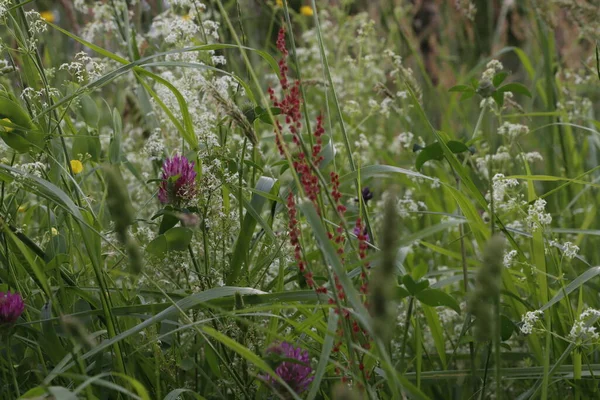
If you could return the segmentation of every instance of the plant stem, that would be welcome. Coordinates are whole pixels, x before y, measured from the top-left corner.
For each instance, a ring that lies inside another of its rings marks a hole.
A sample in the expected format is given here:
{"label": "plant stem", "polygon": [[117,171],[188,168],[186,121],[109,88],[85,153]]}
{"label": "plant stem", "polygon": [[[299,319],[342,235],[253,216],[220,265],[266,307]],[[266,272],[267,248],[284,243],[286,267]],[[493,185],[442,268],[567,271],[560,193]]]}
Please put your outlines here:
{"label": "plant stem", "polygon": [[409,300],[409,304],[405,320],[403,337],[399,362],[398,371],[402,372],[404,368],[404,359],[405,353],[408,334],[408,330],[410,322],[412,315],[414,301],[414,297],[412,295]]}

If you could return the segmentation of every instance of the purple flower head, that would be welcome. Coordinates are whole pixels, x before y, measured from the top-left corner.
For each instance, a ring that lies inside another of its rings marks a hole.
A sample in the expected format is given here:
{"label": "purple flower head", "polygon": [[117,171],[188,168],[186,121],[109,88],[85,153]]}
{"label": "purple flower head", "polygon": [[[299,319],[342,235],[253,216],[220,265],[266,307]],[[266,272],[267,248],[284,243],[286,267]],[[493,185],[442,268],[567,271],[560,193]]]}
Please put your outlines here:
{"label": "purple flower head", "polygon": [[364,201],[366,205],[370,199],[371,200],[373,198],[373,194],[370,190],[369,187],[364,187],[362,190],[362,195],[363,201]]}
{"label": "purple flower head", "polygon": [[11,324],[17,321],[24,309],[25,305],[21,296],[19,293],[12,293],[8,292],[0,292],[0,325],[7,324]]}
{"label": "purple flower head", "polygon": [[[284,381],[298,394],[300,394],[307,390],[314,378],[310,364],[308,351],[297,348],[286,342],[282,342],[270,346],[265,353],[268,358],[275,361],[274,369],[277,375]],[[265,380],[281,393],[286,393],[286,391],[272,376],[262,376]]]}
{"label": "purple flower head", "polygon": [[367,241],[365,242],[369,242],[370,240],[368,233],[367,227],[364,227],[364,228],[361,235],[361,230],[360,226],[355,226],[353,230],[354,235],[356,235],[357,239]]}
{"label": "purple flower head", "polygon": [[[369,187],[364,187],[363,189],[362,187],[361,193],[362,199],[365,204],[365,205],[369,203],[367,202],[372,199],[373,199],[374,196]],[[358,198],[354,198],[355,202],[359,202],[359,200]]]}
{"label": "purple flower head", "polygon": [[195,179],[197,174],[194,168],[195,163],[188,160],[185,156],[175,155],[174,157],[166,159],[163,165],[161,178],[162,180],[159,190],[158,197],[161,203],[178,205],[182,202],[191,200],[196,195],[196,188]]}

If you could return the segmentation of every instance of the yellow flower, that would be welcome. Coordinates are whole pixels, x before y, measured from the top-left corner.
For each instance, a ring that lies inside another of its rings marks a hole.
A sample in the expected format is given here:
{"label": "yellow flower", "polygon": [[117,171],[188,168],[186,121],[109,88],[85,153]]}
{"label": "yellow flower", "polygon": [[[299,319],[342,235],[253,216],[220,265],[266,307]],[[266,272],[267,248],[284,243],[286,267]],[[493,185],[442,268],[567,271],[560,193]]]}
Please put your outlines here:
{"label": "yellow flower", "polygon": [[22,206],[19,206],[17,210],[19,213],[23,213],[27,211],[27,207],[24,205],[20,205]]}
{"label": "yellow flower", "polygon": [[[0,129],[4,129],[3,130],[8,133],[13,131],[14,129],[14,128],[6,126],[0,126]],[[0,119],[5,122],[12,123],[12,121],[8,118],[7,118]]]}
{"label": "yellow flower", "polygon": [[52,226],[51,231],[52,236],[57,236],[59,232],[58,231],[54,226],[53,228]]}
{"label": "yellow flower", "polygon": [[283,1],[281,0],[276,0],[276,6],[279,7],[283,7]]}
{"label": "yellow flower", "polygon": [[78,174],[82,172],[84,168],[82,162],[78,160],[71,160],[70,163],[71,168],[74,174]]}
{"label": "yellow flower", "polygon": [[41,18],[46,21],[52,23],[55,21],[55,17],[53,12],[51,11],[41,11],[40,14]]}
{"label": "yellow flower", "polygon": [[300,13],[305,16],[313,16],[314,14],[314,13],[313,9],[309,6],[302,6],[300,9]]}

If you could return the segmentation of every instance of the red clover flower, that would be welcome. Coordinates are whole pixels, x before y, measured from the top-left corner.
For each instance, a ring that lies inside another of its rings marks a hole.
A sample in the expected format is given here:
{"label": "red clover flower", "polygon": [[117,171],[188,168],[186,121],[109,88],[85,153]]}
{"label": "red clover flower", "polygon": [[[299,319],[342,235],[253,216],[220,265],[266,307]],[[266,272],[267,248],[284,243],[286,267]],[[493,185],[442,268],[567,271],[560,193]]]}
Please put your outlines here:
{"label": "red clover flower", "polygon": [[0,292],[0,325],[9,324],[16,322],[21,315],[24,310],[25,305],[21,296],[19,293],[12,293],[9,291],[7,292]]}
{"label": "red clover flower", "polygon": [[175,155],[174,157],[166,159],[162,168],[162,181],[159,189],[158,198],[162,204],[169,204],[178,205],[182,202],[190,201],[196,195],[196,186],[195,179],[197,174],[194,168],[195,163],[188,160],[185,156],[179,155]]}
{"label": "red clover flower", "polygon": [[[314,377],[310,366],[309,353],[305,349],[304,351],[299,347],[295,347],[291,344],[286,342],[282,342],[270,346],[266,351],[266,356],[273,358],[276,362],[278,358],[285,359],[290,359],[290,361],[285,361],[278,363],[275,369],[276,374],[284,381],[298,394],[300,394],[307,390]],[[272,376],[262,376],[265,380],[280,392],[285,391]]]}

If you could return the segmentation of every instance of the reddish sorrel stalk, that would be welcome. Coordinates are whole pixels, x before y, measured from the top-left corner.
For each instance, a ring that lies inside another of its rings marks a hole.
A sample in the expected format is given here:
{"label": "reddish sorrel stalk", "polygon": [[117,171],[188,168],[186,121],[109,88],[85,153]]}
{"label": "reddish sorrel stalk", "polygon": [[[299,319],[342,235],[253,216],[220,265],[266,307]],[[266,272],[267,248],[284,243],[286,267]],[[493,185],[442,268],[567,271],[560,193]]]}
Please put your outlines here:
{"label": "reddish sorrel stalk", "polygon": [[[297,173],[303,191],[313,204],[317,212],[321,215],[319,200],[321,189],[318,176],[312,170],[324,160],[321,152],[323,143],[322,137],[325,132],[323,125],[323,117],[319,114],[313,134],[312,146],[305,154],[301,137],[302,123],[302,98],[300,88],[300,82],[296,79],[292,84],[288,76],[288,51],[286,47],[286,30],[282,27],[279,32],[277,40],[277,47],[281,54],[281,58],[278,63],[281,72],[280,83],[283,97],[279,100],[273,88],[268,89],[269,96],[274,106],[280,109],[285,121],[283,126],[279,120],[274,121],[276,125],[275,134],[277,147],[281,155],[286,156],[282,133],[285,127],[290,131],[295,149],[290,153],[294,171]],[[303,253],[296,203],[293,192],[289,192],[286,200],[289,220],[288,226],[290,241],[294,249],[294,256],[300,272],[309,287],[318,293],[330,295],[329,303],[338,306],[335,311],[343,316],[339,321],[337,332],[339,339],[334,347],[334,352],[340,352],[343,338],[347,338],[348,331],[352,342],[358,343],[365,349],[370,349],[370,338],[354,318],[348,307],[345,291],[339,280],[337,275],[333,274],[335,290],[330,291],[323,285],[317,284]],[[336,215],[340,218],[339,225],[333,232],[328,232],[329,237],[337,251],[342,263],[345,263],[344,249],[346,244],[345,229],[345,217],[346,208],[341,201],[340,180],[337,172],[331,172],[330,176],[332,188],[330,193]],[[365,371],[362,352],[348,348],[353,354],[350,358],[354,363],[348,367],[358,369],[365,379],[369,379],[370,371]],[[359,247],[359,258],[364,261],[366,255],[368,238],[364,233],[361,219],[356,220],[356,229],[360,229],[360,235],[357,235]],[[360,277],[362,294],[366,294],[368,264],[363,261],[363,269]],[[343,381],[347,381],[347,376],[342,376]]]}

